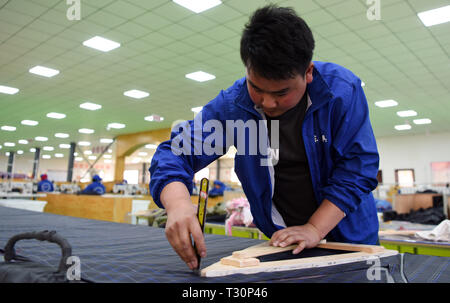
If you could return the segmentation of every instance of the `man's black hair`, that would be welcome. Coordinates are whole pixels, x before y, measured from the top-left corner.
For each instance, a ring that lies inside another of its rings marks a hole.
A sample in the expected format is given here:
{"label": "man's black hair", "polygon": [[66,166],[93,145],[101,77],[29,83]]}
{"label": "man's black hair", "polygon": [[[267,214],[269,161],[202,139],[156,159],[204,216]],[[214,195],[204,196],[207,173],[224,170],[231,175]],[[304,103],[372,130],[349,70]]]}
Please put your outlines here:
{"label": "man's black hair", "polygon": [[312,59],[314,46],[314,39],[311,30],[303,19],[297,15],[293,9],[269,5],[255,11],[246,25],[243,32],[241,40],[240,49],[241,58],[245,66],[250,70],[263,78],[275,80],[283,80],[292,78],[299,74],[303,77]]}

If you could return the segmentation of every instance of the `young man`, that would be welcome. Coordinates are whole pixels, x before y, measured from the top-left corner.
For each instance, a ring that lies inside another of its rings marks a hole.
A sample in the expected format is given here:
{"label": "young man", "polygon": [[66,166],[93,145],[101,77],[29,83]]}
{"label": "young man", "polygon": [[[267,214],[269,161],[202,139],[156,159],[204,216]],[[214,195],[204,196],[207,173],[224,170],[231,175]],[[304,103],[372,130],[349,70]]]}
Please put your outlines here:
{"label": "young man", "polygon": [[94,175],[92,181],[92,183],[87,186],[81,193],[81,194],[88,195],[101,195],[105,194],[106,190],[104,185],[101,182],[102,180],[99,175]]}
{"label": "young man", "polygon": [[[206,255],[206,247],[190,197],[193,174],[219,157],[221,149],[224,154],[230,145],[244,145],[235,157],[235,169],[251,207],[254,223],[270,240],[272,246],[298,245],[294,252],[314,247],[324,238],[341,242],[375,244],[378,239],[378,224],[375,204],[371,191],[376,188],[379,159],[375,140],[369,118],[369,110],[360,79],[347,69],[332,63],[312,62],[314,40],[308,25],[290,9],[268,6],[256,11],[245,28],[241,40],[241,56],[248,74],[207,104],[194,120],[183,126],[183,132],[172,132],[171,140],[162,143],[153,158],[150,169],[151,175],[150,190],[155,202],[167,210],[166,236],[174,249],[191,269],[197,267],[197,260],[191,244],[191,235],[197,244],[199,255]],[[214,153],[207,149],[201,150],[199,142],[214,145]],[[230,120],[238,121],[249,129],[237,129]],[[267,142],[269,137],[272,153],[267,152],[261,142]],[[252,132],[250,126],[256,127],[258,132]],[[255,153],[255,144],[259,145],[259,152]]]}

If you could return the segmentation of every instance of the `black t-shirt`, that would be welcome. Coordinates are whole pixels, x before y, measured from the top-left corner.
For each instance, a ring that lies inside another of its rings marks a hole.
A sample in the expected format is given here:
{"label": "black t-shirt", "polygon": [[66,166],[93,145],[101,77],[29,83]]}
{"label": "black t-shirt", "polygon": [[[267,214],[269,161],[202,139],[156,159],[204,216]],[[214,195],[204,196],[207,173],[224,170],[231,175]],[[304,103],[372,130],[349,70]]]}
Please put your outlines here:
{"label": "black t-shirt", "polygon": [[302,136],[302,124],[306,113],[307,103],[307,94],[305,93],[300,102],[293,108],[278,117],[270,117],[266,116],[269,133],[270,135],[271,123],[274,120],[279,120],[279,158],[277,163],[274,167],[275,175],[275,186],[274,190],[273,201],[288,227],[293,226],[306,224],[311,216],[318,207],[314,195],[308,162]]}

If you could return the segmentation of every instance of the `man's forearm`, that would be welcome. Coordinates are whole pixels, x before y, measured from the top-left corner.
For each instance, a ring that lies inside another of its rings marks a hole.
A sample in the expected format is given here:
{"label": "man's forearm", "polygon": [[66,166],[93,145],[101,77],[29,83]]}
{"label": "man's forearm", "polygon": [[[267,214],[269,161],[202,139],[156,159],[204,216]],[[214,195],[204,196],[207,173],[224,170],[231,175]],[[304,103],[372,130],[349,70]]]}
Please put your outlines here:
{"label": "man's forearm", "polygon": [[160,197],[161,202],[168,213],[175,208],[179,208],[184,205],[188,205],[193,206],[191,201],[189,192],[187,188],[183,183],[174,180],[174,182],[167,184],[162,191]]}
{"label": "man's forearm", "polygon": [[318,231],[321,237],[324,238],[341,220],[345,217],[345,213],[341,210],[329,200],[325,199],[318,208],[313,214],[309,220],[308,223],[312,224]]}

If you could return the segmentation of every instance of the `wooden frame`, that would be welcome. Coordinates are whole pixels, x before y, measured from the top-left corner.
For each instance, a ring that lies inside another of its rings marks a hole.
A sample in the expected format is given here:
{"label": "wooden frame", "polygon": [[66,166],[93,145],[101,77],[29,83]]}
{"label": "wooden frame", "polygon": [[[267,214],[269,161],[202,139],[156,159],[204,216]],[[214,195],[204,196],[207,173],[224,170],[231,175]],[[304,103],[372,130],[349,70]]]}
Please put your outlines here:
{"label": "wooden frame", "polygon": [[260,272],[271,272],[320,267],[377,259],[398,254],[396,250],[388,250],[381,246],[355,244],[341,243],[335,242],[321,243],[316,247],[320,248],[349,251],[349,253],[334,255],[284,260],[265,262],[261,262],[255,257],[281,252],[293,250],[297,245],[293,245],[285,247],[274,247],[269,245],[268,241],[240,251],[233,252],[231,256],[225,257],[218,262],[201,270],[201,276],[210,277],[224,276],[234,274],[252,274]]}

